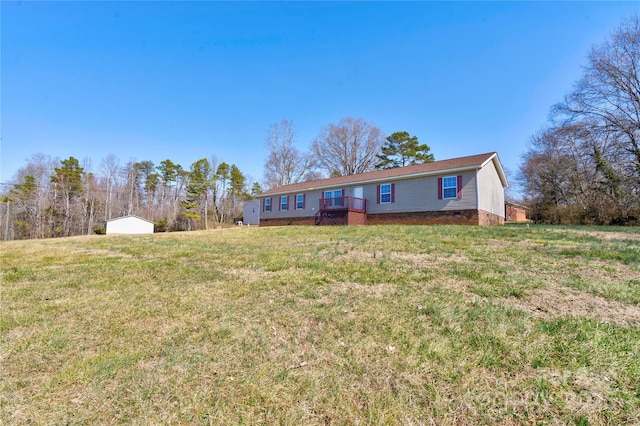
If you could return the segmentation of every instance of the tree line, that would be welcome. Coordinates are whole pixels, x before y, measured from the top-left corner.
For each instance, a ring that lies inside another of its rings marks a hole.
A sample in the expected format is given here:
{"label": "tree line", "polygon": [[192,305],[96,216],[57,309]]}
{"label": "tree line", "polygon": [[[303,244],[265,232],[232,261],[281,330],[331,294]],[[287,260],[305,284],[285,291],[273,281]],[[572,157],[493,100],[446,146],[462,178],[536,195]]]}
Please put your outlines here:
{"label": "tree line", "polygon": [[[121,165],[117,157],[112,154],[102,160],[98,172],[92,172],[88,164],[82,165],[74,156],[59,161],[38,153],[18,172],[10,189],[2,195],[3,207],[1,221],[3,239],[48,238],[90,234],[104,231],[104,223],[110,219],[130,215],[137,215],[153,221],[157,231],[169,231],[205,229],[212,224],[218,225],[230,222],[241,214],[241,203],[251,197],[247,184],[247,179],[237,166],[204,158],[193,163],[188,170],[168,159],[156,165],[151,161],[131,162]],[[253,191],[259,190],[259,186],[254,186]]]}
{"label": "tree line", "polygon": [[639,77],[640,51],[640,18],[636,15],[623,22],[603,44],[593,47],[588,56],[583,74],[563,101],[552,107],[548,124],[531,139],[530,145],[523,157],[518,176],[525,202],[529,206],[531,218],[538,222],[572,224],[640,224],[640,81]]}
{"label": "tree line", "polygon": [[[75,157],[59,160],[37,153],[14,176],[13,183],[1,196],[0,227],[4,239],[29,239],[73,236],[104,232],[105,221],[122,216],[136,215],[155,222],[156,231],[180,231],[200,229],[229,224],[241,218],[243,204],[263,190],[260,182],[251,182],[236,165],[205,158],[196,161],[186,169],[167,158],[156,165],[151,161],[130,161],[123,165],[114,154],[101,160],[97,171],[93,171],[89,159],[82,164]],[[312,149],[306,154],[298,150],[293,122],[285,120],[270,126],[264,139],[268,152],[264,167],[264,187],[269,188],[331,176],[361,173],[378,168],[396,167],[435,160],[428,146],[406,132],[396,132],[385,138],[379,128],[363,119],[345,118],[335,125],[326,126],[312,144]]]}

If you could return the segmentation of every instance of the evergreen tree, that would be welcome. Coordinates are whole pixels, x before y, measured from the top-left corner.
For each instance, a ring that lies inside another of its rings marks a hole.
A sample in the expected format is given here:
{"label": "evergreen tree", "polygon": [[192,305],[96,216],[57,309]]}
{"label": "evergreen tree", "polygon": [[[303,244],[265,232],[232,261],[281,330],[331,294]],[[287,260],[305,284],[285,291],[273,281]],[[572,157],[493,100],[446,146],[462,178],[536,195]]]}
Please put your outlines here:
{"label": "evergreen tree", "polygon": [[[79,164],[78,160],[72,157],[61,161],[61,167],[55,168],[55,174],[51,177],[51,181],[54,185],[54,198],[57,202],[62,204],[63,216],[62,229],[54,229],[54,234],[62,234],[62,236],[67,236],[72,235],[71,228],[73,224],[73,213],[72,211],[73,201],[83,193],[83,180],[84,170]],[[53,208],[58,212],[60,210]]]}
{"label": "evergreen tree", "polygon": [[263,191],[263,190],[259,182],[257,182],[257,181],[253,183],[250,194],[252,195],[250,196],[255,196],[262,193]]}
{"label": "evergreen tree", "polygon": [[185,200],[179,203],[186,209],[185,216],[195,221],[201,219],[201,213],[204,217],[204,229],[207,229],[207,211],[209,190],[211,187],[211,166],[209,162],[205,157],[192,163],[186,188],[186,195]]}
{"label": "evergreen tree", "polygon": [[141,175],[143,179],[143,188],[146,198],[146,204],[149,209],[153,207],[156,194],[157,188],[160,183],[160,175],[155,172],[155,167],[153,161],[142,161],[134,165]]}
{"label": "evergreen tree", "polygon": [[34,176],[26,175],[23,183],[14,185],[14,188],[9,191],[11,196],[6,198],[5,202],[9,202],[13,203],[15,212],[14,215],[15,218],[14,223],[17,227],[19,231],[18,239],[25,238],[37,238],[37,231],[41,214],[38,201],[38,188]]}
{"label": "evergreen tree", "polygon": [[247,198],[247,192],[245,187],[246,183],[246,179],[245,177],[238,167],[234,164],[235,165],[231,165],[230,172],[230,192],[235,205],[236,200]]}
{"label": "evergreen tree", "polygon": [[376,155],[379,161],[376,165],[376,169],[385,169],[401,167],[432,162],[435,160],[433,154],[429,152],[431,148],[426,144],[420,144],[416,136],[410,136],[408,132],[404,131],[399,131],[392,134],[386,138],[386,142],[381,149],[381,154]]}
{"label": "evergreen tree", "polygon": [[174,227],[178,212],[178,194],[179,196],[178,180],[184,172],[181,166],[172,162],[169,158],[160,162],[160,165],[156,168],[159,173],[161,185],[160,198],[159,202],[161,207],[161,213],[166,219],[167,227],[171,229]]}

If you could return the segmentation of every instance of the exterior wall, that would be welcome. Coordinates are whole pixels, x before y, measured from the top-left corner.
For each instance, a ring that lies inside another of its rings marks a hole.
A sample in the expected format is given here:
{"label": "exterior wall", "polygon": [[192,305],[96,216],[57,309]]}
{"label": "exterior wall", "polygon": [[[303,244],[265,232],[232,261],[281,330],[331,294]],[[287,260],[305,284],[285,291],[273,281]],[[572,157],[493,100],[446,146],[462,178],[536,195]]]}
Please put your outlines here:
{"label": "exterior wall", "polygon": [[504,217],[480,210],[463,210],[461,211],[441,211],[419,212],[395,213],[368,215],[367,220],[367,224],[411,224],[434,225],[446,225],[450,224],[461,225],[499,225],[504,224]]}
{"label": "exterior wall", "polygon": [[436,225],[445,225],[449,224],[466,225],[479,225],[479,211],[474,209],[473,210],[445,211],[406,212],[400,213],[388,213],[370,214],[367,218],[367,224],[371,225],[394,224]]}
{"label": "exterior wall", "polygon": [[[342,218],[326,221],[324,225],[359,225],[363,224],[372,225],[397,224],[432,225],[499,225],[504,224],[504,217],[480,210],[462,210],[460,211],[445,211],[411,212],[385,213],[371,214],[366,215],[366,219],[360,216],[348,219]],[[276,219],[261,219],[260,226],[266,226],[305,225],[315,225],[315,220],[306,218],[280,218]]]}
{"label": "exterior wall", "polygon": [[504,218],[505,213],[504,208],[504,188],[497,171],[493,162],[489,162],[485,167],[477,171],[478,201],[478,208],[485,211]]}
{"label": "exterior wall", "polygon": [[106,234],[152,234],[154,231],[154,223],[132,216],[124,217],[111,220],[106,223]]}
{"label": "exterior wall", "polygon": [[505,206],[505,220],[508,221],[518,222],[519,221],[527,221],[526,213],[525,209],[512,204],[507,203]]}
{"label": "exterior wall", "polygon": [[[332,190],[343,189],[343,196],[353,197],[355,188],[363,187],[363,196],[367,201],[367,214],[390,213],[435,211],[447,211],[476,209],[476,174],[473,170],[462,173],[397,180],[393,180],[364,184],[358,183],[347,186],[332,188]],[[295,210],[295,194],[290,194],[289,207],[287,211],[279,211],[280,196],[271,196],[272,207],[270,212],[265,212],[263,208],[263,199],[260,199],[260,224],[264,219],[291,218],[313,218],[318,211],[324,190],[312,190],[305,193],[305,210]],[[444,176],[456,176],[461,174],[463,188],[462,199],[438,199],[438,178]],[[394,183],[394,203],[378,204],[377,199],[378,184],[386,183]]]}
{"label": "exterior wall", "polygon": [[[354,197],[356,188],[362,188],[362,197],[367,201],[366,214],[359,217],[332,218],[334,224],[379,224],[383,223],[460,224],[491,225],[504,223],[505,216],[504,197],[504,188],[494,161],[490,161],[481,169],[474,169],[461,172],[449,172],[437,175],[418,177],[393,177],[386,180],[364,183],[350,183],[346,185],[288,194],[289,199],[287,211],[280,211],[280,195],[271,195],[271,211],[264,212],[264,198],[260,198],[260,225],[315,224],[315,216],[320,207],[320,202],[326,190],[343,190],[343,196]],[[445,177],[460,177],[462,185],[462,197],[453,199],[439,199],[439,179]],[[383,184],[393,184],[393,203],[378,203],[378,186]],[[295,194],[305,194],[305,209],[295,209]],[[323,224],[329,223],[323,220]]]}
{"label": "exterior wall", "polygon": [[258,225],[260,222],[260,200],[254,199],[247,202],[243,208],[243,224],[248,225]]}
{"label": "exterior wall", "polygon": [[503,225],[505,221],[503,216],[481,210],[478,211],[479,221],[479,225],[491,226],[492,225]]}
{"label": "exterior wall", "polygon": [[279,195],[268,197],[266,198],[271,198],[271,211],[269,212],[264,211],[264,198],[259,199],[260,204],[259,209],[260,224],[262,225],[265,220],[270,220],[286,218],[298,219],[305,218],[313,220],[319,208],[322,191],[309,191],[305,192],[298,192],[305,194],[305,209],[295,209],[295,194],[289,194],[289,207],[287,211],[279,211],[280,196]]}
{"label": "exterior wall", "polygon": [[347,224],[350,225],[366,225],[367,223],[367,214],[359,212],[349,212],[347,218]]}
{"label": "exterior wall", "polygon": [[[364,195],[367,200],[367,214],[388,213],[465,210],[476,209],[476,195],[475,172],[467,172],[425,177],[391,181],[380,183],[395,183],[394,203],[377,204],[377,184],[364,185]],[[463,190],[461,199],[438,199],[438,178],[446,176],[457,176],[462,175],[462,186]]]}
{"label": "exterior wall", "polygon": [[330,213],[326,216],[319,217],[317,222],[314,217],[314,223],[325,226],[326,225],[347,225],[351,226],[358,225],[367,225],[367,215],[366,213],[351,211],[336,211]]}
{"label": "exterior wall", "polygon": [[276,226],[299,225],[315,225],[314,217],[288,218],[264,218],[260,217],[260,226]]}

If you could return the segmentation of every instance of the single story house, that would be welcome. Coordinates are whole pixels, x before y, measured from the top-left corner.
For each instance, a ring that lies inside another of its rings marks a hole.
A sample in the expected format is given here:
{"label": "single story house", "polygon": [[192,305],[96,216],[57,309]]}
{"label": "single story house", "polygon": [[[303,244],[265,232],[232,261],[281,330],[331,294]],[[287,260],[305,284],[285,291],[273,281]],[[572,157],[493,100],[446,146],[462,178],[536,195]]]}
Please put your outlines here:
{"label": "single story house", "polygon": [[503,224],[505,219],[504,191],[508,183],[497,153],[488,153],[409,166],[293,184],[271,189],[257,196],[260,201],[260,225],[319,225],[340,224],[344,225],[405,223],[410,224],[459,224],[490,225]]}
{"label": "single story house", "polygon": [[254,199],[247,201],[243,207],[243,217],[242,221],[244,225],[258,225],[260,218],[260,201],[257,199]]}
{"label": "single story house", "polygon": [[112,219],[107,221],[105,226],[106,230],[106,234],[150,234],[154,233],[154,222],[132,215],[121,217]]}

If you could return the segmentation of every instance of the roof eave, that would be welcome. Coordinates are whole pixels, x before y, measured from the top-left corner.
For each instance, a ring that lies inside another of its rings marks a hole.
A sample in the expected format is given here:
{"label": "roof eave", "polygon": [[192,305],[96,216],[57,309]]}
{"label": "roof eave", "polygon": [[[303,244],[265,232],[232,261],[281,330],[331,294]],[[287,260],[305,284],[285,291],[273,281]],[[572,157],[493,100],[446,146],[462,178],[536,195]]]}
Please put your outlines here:
{"label": "roof eave", "polygon": [[294,190],[272,192],[265,194],[260,194],[255,197],[259,198],[263,198],[307,191],[312,191],[339,188],[347,186],[355,186],[361,184],[369,184],[373,183],[395,181],[437,175],[443,175],[460,172],[478,170],[484,166],[489,160],[481,165],[476,165],[453,168],[433,171],[429,171],[395,176],[362,180],[339,184],[335,184],[315,186],[311,186]]}

